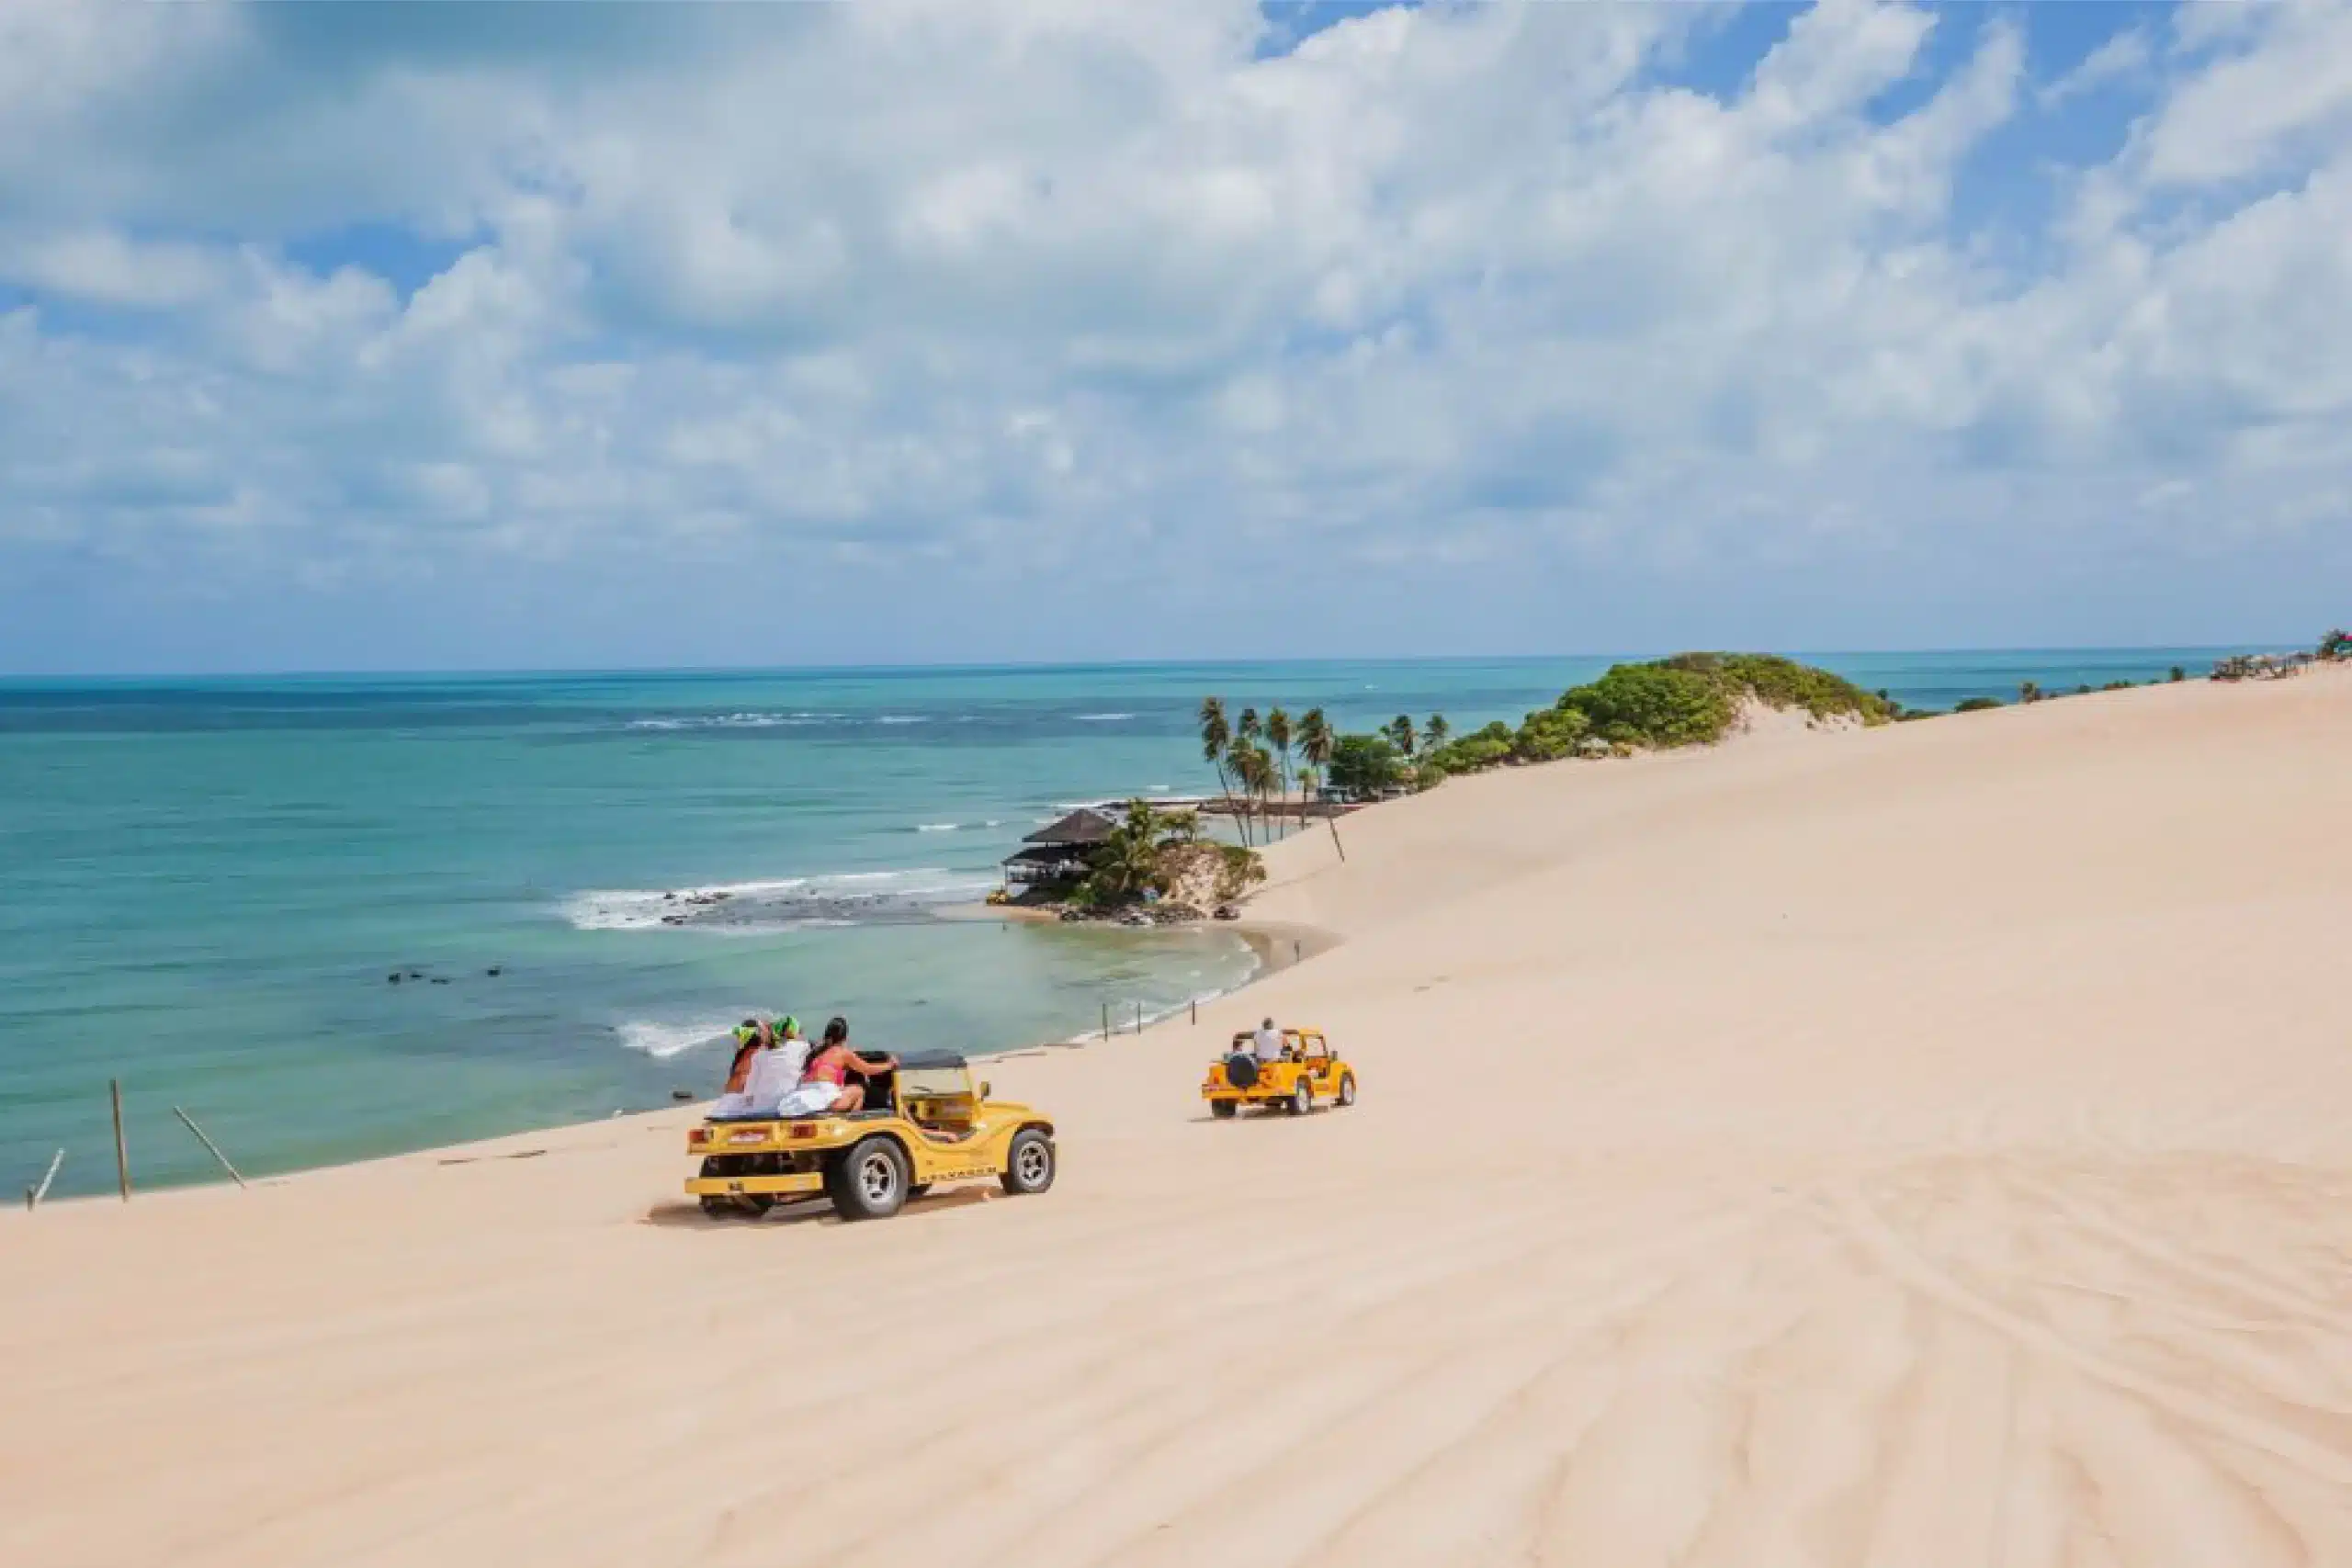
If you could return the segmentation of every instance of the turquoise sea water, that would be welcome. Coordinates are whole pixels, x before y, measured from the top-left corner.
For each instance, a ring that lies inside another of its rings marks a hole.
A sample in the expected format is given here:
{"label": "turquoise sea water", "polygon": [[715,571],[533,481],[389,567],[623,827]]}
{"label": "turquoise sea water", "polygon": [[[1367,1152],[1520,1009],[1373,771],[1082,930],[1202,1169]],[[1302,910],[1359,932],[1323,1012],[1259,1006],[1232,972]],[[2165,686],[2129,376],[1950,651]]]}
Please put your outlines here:
{"label": "turquoise sea water", "polygon": [[[1200,696],[1298,712],[1319,704],[1345,729],[1443,710],[1458,732],[1545,703],[1608,659],[933,670],[0,683],[0,1188],[30,1183],[59,1145],[69,1151],[57,1192],[104,1190],[113,1179],[106,1082],[123,1078],[134,1173],[146,1185],[210,1179],[214,1169],[169,1110],[184,1105],[251,1174],[324,1163],[666,1103],[673,1086],[707,1093],[724,1066],[723,1029],[751,1010],[848,1015],[869,1047],[997,1050],[1092,1029],[1103,1004],[1154,1013],[1245,981],[1252,960],[1227,932],[1148,933],[938,920],[933,907],[978,898],[1022,835],[1071,803],[1125,794],[1211,789],[1192,730]],[[1806,656],[1916,706],[2013,693],[2022,679],[2057,689],[2209,667],[2215,649]],[[686,927],[663,924],[696,889],[735,895]]]}

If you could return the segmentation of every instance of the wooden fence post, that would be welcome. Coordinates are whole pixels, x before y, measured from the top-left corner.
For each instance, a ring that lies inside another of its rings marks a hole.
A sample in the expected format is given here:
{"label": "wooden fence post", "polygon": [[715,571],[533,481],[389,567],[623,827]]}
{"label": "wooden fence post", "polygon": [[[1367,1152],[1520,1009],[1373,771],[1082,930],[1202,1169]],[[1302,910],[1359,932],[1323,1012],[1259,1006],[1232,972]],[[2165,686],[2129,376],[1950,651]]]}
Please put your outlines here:
{"label": "wooden fence post", "polygon": [[113,1127],[118,1163],[119,1190],[122,1201],[128,1202],[133,1193],[128,1163],[119,1079],[110,1079]]}
{"label": "wooden fence post", "polygon": [[1106,1042],[1111,1036],[1111,1031],[1108,1020],[1108,1005],[1107,1000],[1101,1004],[1102,1013],[1102,1022],[1101,1038]]}
{"label": "wooden fence post", "polygon": [[183,1109],[175,1104],[173,1108],[174,1112],[227,1171],[242,1189],[248,1187],[245,1180],[228,1158]]}
{"label": "wooden fence post", "polygon": [[65,1150],[62,1147],[57,1150],[44,1176],[37,1187],[27,1189],[27,1206],[28,1211],[35,1209],[45,1197],[64,1156]]}

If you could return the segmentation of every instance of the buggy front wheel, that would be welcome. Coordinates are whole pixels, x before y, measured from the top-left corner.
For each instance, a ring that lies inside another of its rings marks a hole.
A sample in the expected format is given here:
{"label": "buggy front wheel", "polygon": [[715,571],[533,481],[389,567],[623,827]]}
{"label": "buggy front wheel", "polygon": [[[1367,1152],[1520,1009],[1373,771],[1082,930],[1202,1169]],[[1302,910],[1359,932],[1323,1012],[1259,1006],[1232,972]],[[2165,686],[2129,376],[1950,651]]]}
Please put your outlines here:
{"label": "buggy front wheel", "polygon": [[1003,1191],[1012,1195],[1034,1195],[1046,1191],[1053,1184],[1056,1169],[1056,1153],[1053,1144],[1042,1130],[1030,1126],[1015,1134],[1008,1151],[1007,1164],[1000,1179]]}

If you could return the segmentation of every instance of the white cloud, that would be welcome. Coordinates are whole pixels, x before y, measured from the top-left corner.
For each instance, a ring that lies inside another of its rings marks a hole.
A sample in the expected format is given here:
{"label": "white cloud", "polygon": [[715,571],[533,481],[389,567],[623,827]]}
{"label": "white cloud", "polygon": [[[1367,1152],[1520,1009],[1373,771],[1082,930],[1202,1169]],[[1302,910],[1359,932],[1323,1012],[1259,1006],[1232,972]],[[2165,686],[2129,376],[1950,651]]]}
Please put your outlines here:
{"label": "white cloud", "polygon": [[2045,107],[2054,107],[2122,83],[2143,78],[2153,67],[2155,54],[2147,33],[2136,28],[2118,32],[2091,51],[2077,66],[2043,86],[2039,97]]}
{"label": "white cloud", "polygon": [[[1105,570],[1082,547],[1109,534],[1175,588],[1228,549],[1529,571],[1611,558],[1676,570],[1716,549],[1794,560],[2030,526],[2193,530],[2202,507],[2303,528],[2352,478],[2335,433],[2352,414],[2351,9],[2308,4],[2184,26],[2163,58],[2125,32],[2057,82],[2030,82],[2018,24],[1983,20],[1959,65],[1924,76],[1937,17],[1910,5],[1826,0],[1732,86],[1676,85],[1668,64],[1706,43],[1703,15],[1679,7],[1503,6],[1370,12],[1261,60],[1257,13],[1240,3],[557,10],[520,34],[492,8],[136,10],[99,35],[78,6],[34,0],[0,21],[0,276],[33,300],[0,322],[0,539],[78,540],[104,552],[260,529],[293,577],[363,581],[415,538],[477,555],[601,561],[796,552],[967,576]],[[2110,164],[2076,172],[2050,226],[1989,247],[1954,193],[2023,101],[2064,102],[2142,73],[2154,100]],[[422,282],[359,248],[327,268],[293,260],[347,223],[406,234],[440,261]]]}

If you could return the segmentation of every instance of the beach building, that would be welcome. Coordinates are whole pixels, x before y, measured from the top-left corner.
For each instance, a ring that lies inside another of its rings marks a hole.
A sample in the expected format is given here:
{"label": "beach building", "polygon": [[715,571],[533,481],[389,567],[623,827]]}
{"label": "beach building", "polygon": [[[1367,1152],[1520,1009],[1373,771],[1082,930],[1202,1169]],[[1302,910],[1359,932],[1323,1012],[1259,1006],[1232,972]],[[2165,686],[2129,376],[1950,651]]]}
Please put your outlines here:
{"label": "beach building", "polygon": [[1077,878],[1085,873],[1088,855],[1110,837],[1117,824],[1099,807],[1080,807],[1023,837],[1023,847],[1001,863],[1007,888],[1020,888]]}

